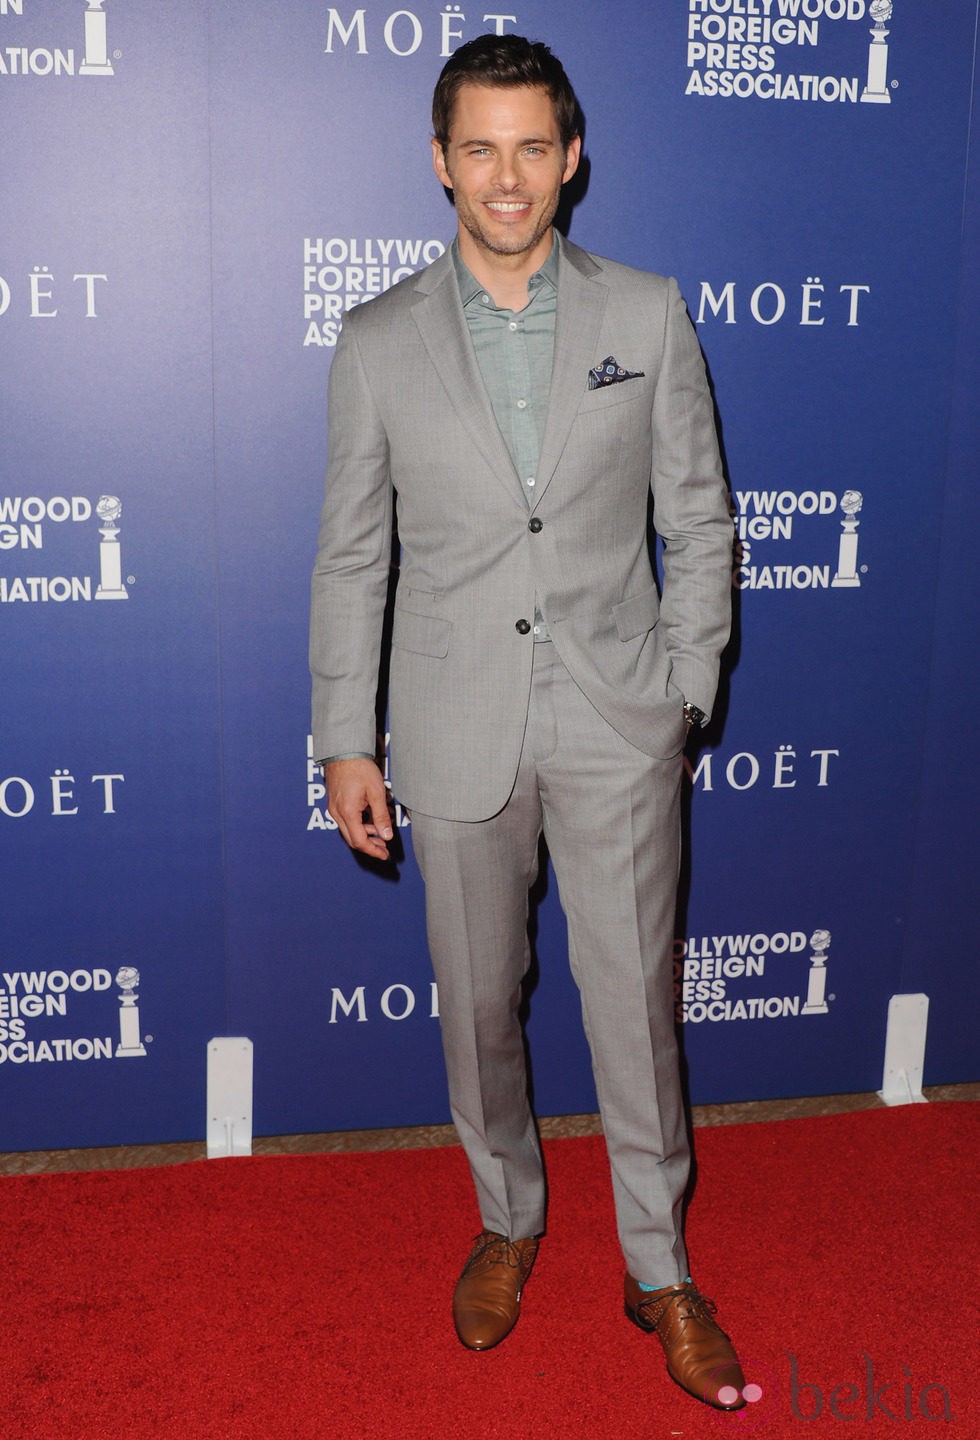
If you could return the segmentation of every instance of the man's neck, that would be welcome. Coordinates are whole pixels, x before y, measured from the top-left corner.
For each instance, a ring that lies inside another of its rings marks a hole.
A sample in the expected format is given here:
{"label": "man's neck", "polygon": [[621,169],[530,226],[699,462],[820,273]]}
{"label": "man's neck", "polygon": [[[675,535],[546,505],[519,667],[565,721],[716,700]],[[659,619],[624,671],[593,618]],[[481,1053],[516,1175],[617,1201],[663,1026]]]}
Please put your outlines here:
{"label": "man's neck", "polygon": [[528,282],[547,260],[553,245],[553,229],[549,228],[547,233],[531,251],[517,255],[497,255],[476,244],[469,232],[460,227],[458,238],[460,256],[471,273],[481,286],[488,291],[497,307],[518,311],[524,309],[529,302]]}

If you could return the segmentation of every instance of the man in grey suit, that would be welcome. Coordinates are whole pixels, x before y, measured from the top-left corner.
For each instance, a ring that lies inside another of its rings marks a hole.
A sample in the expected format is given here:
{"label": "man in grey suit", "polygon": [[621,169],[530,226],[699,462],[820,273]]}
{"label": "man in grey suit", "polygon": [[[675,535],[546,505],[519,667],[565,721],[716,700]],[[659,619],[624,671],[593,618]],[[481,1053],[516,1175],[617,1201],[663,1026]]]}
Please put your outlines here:
{"label": "man in grey suit", "polygon": [[[458,1338],[475,1351],[496,1345],[512,1328],[545,1224],[545,1191],[538,1137],[528,1101],[519,1005],[529,959],[528,902],[542,830],[555,868],[593,1062],[626,1265],[626,1314],[662,1341],[670,1375],[689,1392],[723,1410],[742,1406],[744,1381],[732,1346],[689,1276],[680,1215],[690,1167],[673,1025],[672,944],[679,852],[679,791],[686,729],[708,718],[728,630],[732,533],[703,362],[676,283],[586,254],[552,229],[561,189],[580,162],[579,108],[562,66],[544,45],[488,34],[460,48],[443,68],[433,101],[435,175],[453,193],[459,234],[446,255],[346,318],[330,377],[330,459],[313,588],[314,744],[325,768],[330,813],[352,848],[383,860],[392,836],[386,789],[375,761],[375,710],[394,511],[402,550],[391,641],[390,713],[395,791],[412,816],[413,847],[425,881],[428,937],[436,977],[452,1112],[472,1170],[483,1226],[454,1292]],[[649,497],[663,546],[663,587],[656,585],[646,538]]]}

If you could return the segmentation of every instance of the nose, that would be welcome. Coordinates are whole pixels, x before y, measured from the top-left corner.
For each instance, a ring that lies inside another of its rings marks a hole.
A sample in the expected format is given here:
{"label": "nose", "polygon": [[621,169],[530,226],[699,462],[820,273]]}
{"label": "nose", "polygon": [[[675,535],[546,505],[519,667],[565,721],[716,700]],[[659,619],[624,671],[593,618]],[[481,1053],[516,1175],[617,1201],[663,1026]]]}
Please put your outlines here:
{"label": "nose", "polygon": [[498,152],[497,161],[494,174],[494,183],[499,190],[512,191],[520,187],[521,181],[520,171],[517,156]]}

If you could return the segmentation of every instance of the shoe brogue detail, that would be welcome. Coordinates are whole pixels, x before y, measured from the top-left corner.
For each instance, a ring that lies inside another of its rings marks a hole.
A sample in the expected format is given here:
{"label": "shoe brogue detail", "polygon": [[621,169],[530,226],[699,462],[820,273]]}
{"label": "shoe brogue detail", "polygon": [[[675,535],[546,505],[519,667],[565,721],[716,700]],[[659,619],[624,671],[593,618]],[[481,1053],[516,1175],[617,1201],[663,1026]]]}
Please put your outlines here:
{"label": "shoe brogue detail", "polygon": [[480,1350],[492,1348],[506,1337],[518,1319],[522,1293],[539,1248],[536,1237],[514,1240],[495,1232],[484,1230],[475,1239],[471,1253],[456,1285],[453,1300],[454,1321],[460,1341],[470,1349]]}
{"label": "shoe brogue detail", "polygon": [[628,1317],[644,1331],[656,1334],[664,1350],[669,1376],[690,1394],[717,1409],[737,1410],[745,1404],[743,1393],[745,1381],[737,1356],[729,1338],[715,1320],[717,1308],[714,1302],[701,1294],[691,1282],[649,1291],[643,1291],[632,1276],[627,1275],[625,1286],[625,1310]]}

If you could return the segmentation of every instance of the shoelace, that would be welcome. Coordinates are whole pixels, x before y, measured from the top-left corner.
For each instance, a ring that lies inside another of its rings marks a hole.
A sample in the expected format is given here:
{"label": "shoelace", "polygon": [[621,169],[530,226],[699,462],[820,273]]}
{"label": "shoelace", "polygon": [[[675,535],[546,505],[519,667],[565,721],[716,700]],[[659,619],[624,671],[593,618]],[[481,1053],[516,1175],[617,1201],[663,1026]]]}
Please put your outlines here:
{"label": "shoelace", "polygon": [[717,1311],[716,1303],[696,1290],[688,1290],[642,1302],[637,1308],[656,1330],[672,1305],[677,1307],[677,1319],[682,1322],[689,1320],[696,1320],[712,1325],[716,1324],[714,1317]]}
{"label": "shoelace", "polygon": [[478,1265],[485,1263],[489,1264],[502,1263],[517,1269],[523,1276],[530,1267],[525,1265],[516,1246],[505,1237],[493,1235],[488,1238],[474,1250],[467,1262],[463,1274],[467,1273]]}

